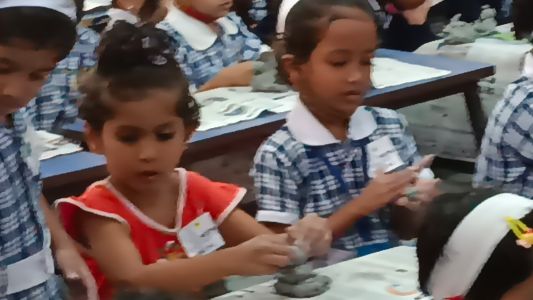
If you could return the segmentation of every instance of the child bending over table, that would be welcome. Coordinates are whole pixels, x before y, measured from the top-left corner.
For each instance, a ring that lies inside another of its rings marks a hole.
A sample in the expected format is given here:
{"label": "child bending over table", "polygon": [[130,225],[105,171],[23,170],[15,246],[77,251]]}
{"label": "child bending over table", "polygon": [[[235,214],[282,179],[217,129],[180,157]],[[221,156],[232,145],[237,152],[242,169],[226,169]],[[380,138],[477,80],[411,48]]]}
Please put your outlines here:
{"label": "child bending over table", "polygon": [[311,215],[283,234],[275,234],[236,207],[247,191],[239,187],[229,184],[213,182],[198,174],[175,168],[187,146],[187,142],[199,124],[199,107],[189,92],[188,83],[174,59],[170,40],[166,33],[149,25],[139,26],[120,21],[103,36],[97,69],[84,80],[81,87],[85,95],[80,108],[81,115],[87,122],[87,142],[91,150],[106,156],[110,178],[93,184],[79,197],[58,200],[56,204],[68,231],[80,244],[87,262],[97,281],[101,300],[112,299],[118,290],[159,291],[169,293],[194,292],[229,275],[265,275],[273,273],[290,263],[293,242],[304,248],[311,255],[327,252],[331,236],[324,219]]}

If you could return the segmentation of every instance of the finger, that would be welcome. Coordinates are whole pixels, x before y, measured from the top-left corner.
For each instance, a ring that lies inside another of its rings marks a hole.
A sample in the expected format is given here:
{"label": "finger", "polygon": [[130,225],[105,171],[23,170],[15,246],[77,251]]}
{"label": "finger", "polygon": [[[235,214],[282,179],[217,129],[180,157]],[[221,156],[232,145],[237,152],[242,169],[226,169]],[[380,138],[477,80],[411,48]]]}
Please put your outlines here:
{"label": "finger", "polygon": [[434,155],[427,155],[423,157],[421,161],[419,161],[416,165],[419,169],[430,168],[436,156]]}
{"label": "finger", "polygon": [[98,291],[96,283],[94,278],[92,274],[87,270],[80,271],[81,275],[81,279],[86,289],[87,295],[87,299],[90,300],[98,300]]}
{"label": "finger", "polygon": [[[271,254],[267,254],[262,257],[262,261],[267,265],[271,267],[274,267],[278,269],[283,268],[289,265],[291,261],[290,257],[282,255]],[[278,270],[274,271],[275,272]]]}

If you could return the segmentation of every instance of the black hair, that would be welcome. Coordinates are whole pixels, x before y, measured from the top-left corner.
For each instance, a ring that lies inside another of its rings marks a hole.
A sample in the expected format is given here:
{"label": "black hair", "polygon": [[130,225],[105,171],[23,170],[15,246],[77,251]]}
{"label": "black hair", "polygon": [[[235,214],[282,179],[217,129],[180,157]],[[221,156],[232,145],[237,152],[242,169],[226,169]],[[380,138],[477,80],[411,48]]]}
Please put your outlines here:
{"label": "black hair", "polygon": [[86,0],[74,0],[74,1],[76,8],[76,18],[78,23],[82,20],[84,13],[84,1]]}
{"label": "black hair", "polygon": [[239,15],[245,24],[250,28],[254,25],[255,25],[255,20],[252,19],[249,12],[252,7],[253,0],[235,0],[233,4],[233,9],[237,15]]}
{"label": "black hair", "polygon": [[94,130],[101,131],[105,122],[112,118],[114,114],[112,107],[113,101],[134,101],[142,99],[148,90],[155,89],[171,89],[176,91],[176,114],[182,118],[187,129],[196,129],[199,125],[199,106],[189,92],[189,84],[174,58],[174,52],[170,39],[165,32],[149,24],[137,26],[123,21],[118,21],[111,30],[105,33],[102,39],[99,51],[99,58],[97,68],[83,78],[79,89],[85,95],[80,106],[80,114]]}
{"label": "black hair", "polygon": [[[417,254],[419,262],[419,280],[422,290],[427,293],[427,285],[436,262],[442,255],[443,250],[453,232],[463,219],[481,203],[487,199],[500,193],[499,191],[488,189],[480,189],[464,193],[450,194],[445,194],[435,199],[428,209],[419,233],[417,248]],[[524,281],[533,273],[533,257],[531,250],[516,245],[517,237],[510,231],[500,242],[483,268],[465,298],[467,300],[498,300],[515,285]],[[522,220],[525,224],[533,225],[533,213],[528,213]],[[486,228],[486,232],[490,232],[491,228]],[[479,232],[481,236],[485,232]]]}
{"label": "black hair", "polygon": [[283,80],[288,82],[286,74],[281,67],[281,56],[286,53],[293,55],[297,63],[304,63],[308,61],[312,53],[320,41],[322,35],[325,30],[320,21],[326,18],[328,23],[346,17],[337,13],[330,8],[337,6],[344,7],[353,7],[361,10],[369,16],[371,20],[375,22],[375,18],[371,7],[367,0],[301,0],[294,5],[287,16],[283,35],[280,39],[274,46],[278,60],[279,72]]}
{"label": "black hair", "polygon": [[9,45],[19,40],[30,43],[35,49],[42,50],[53,50],[57,52],[57,57],[58,61],[66,57],[71,50],[76,40],[77,34],[74,22],[67,16],[57,11],[48,8],[40,7],[12,7],[0,9],[0,44],[5,45]]}
{"label": "black hair", "polygon": [[533,33],[533,1],[529,0],[514,0],[512,4],[512,17],[514,25],[515,34],[518,39],[526,39],[533,42],[533,37],[531,36]]}

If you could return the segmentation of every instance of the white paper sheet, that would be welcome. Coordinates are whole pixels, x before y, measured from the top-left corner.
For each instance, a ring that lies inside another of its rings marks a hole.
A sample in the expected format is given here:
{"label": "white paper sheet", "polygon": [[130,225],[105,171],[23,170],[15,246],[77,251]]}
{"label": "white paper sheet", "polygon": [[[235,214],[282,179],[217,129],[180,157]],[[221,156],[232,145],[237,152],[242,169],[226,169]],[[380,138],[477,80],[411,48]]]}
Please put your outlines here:
{"label": "white paper sheet", "polygon": [[448,70],[442,70],[434,68],[402,62],[394,59],[378,57],[373,59],[373,69],[371,79],[372,77],[373,86],[378,89],[424,80],[435,78],[447,75],[452,72]]}
{"label": "white paper sheet", "polygon": [[[419,300],[428,300],[432,298],[422,295],[418,290],[417,276],[418,276],[416,255],[414,247],[399,247],[393,249],[345,262],[318,270],[318,272],[331,277],[333,282],[330,290],[322,295],[310,299],[333,300],[398,300],[402,299]],[[229,294],[215,299],[224,300],[284,300],[289,298],[274,294],[273,281],[260,285]],[[397,291],[412,293],[408,295],[396,295]]]}
{"label": "white paper sheet", "polygon": [[84,10],[87,11],[100,6],[107,6],[111,5],[111,0],[86,0],[84,3]]}
{"label": "white paper sheet", "polygon": [[45,150],[40,157],[40,161],[52,158],[57,156],[69,154],[82,151],[83,149],[78,145],[71,143],[62,136],[44,131],[37,131],[38,136],[44,141]]}
{"label": "white paper sheet", "polygon": [[223,88],[195,94],[195,98],[201,106],[201,123],[199,131],[203,131],[236,123],[257,118],[260,114],[266,111],[277,113],[282,113],[290,111],[294,105],[297,96],[295,92],[277,93],[262,93],[252,92],[250,87],[244,87],[240,88]]}

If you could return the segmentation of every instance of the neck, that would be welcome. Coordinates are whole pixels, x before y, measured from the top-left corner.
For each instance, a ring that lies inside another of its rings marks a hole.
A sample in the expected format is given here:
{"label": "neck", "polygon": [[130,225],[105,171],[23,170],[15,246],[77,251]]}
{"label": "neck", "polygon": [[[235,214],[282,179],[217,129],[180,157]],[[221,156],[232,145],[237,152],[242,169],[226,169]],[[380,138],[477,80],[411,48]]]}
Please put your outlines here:
{"label": "neck", "polygon": [[171,191],[176,187],[173,185],[174,179],[173,175],[169,175],[168,178],[162,178],[148,187],[144,187],[139,189],[133,187],[129,184],[110,176],[110,182],[116,190],[137,207],[142,208],[147,205],[153,205],[153,203],[145,201],[148,199],[159,199],[163,195],[172,194]]}
{"label": "neck", "polygon": [[214,23],[217,19],[217,18],[211,16],[198,11],[190,5],[180,5],[179,8],[181,10],[186,14],[193,18],[206,24],[210,24]]}
{"label": "neck", "polygon": [[350,118],[339,117],[338,115],[333,114],[329,114],[326,112],[321,112],[317,110],[311,110],[312,114],[319,120],[321,124],[329,130],[335,138],[341,141],[345,141],[348,137],[348,130]]}

